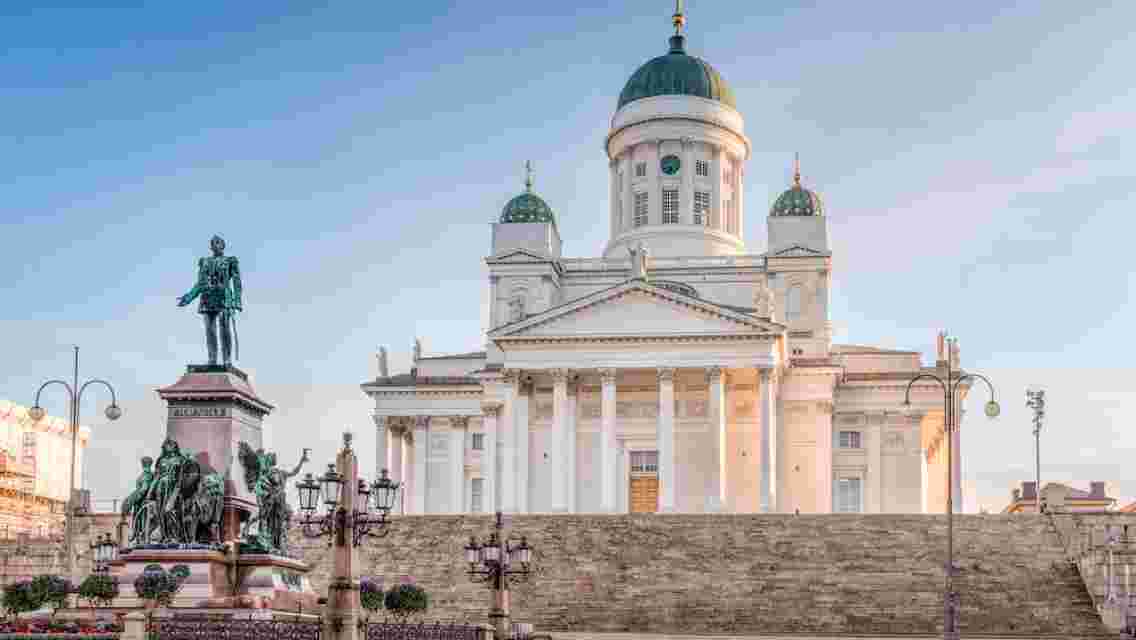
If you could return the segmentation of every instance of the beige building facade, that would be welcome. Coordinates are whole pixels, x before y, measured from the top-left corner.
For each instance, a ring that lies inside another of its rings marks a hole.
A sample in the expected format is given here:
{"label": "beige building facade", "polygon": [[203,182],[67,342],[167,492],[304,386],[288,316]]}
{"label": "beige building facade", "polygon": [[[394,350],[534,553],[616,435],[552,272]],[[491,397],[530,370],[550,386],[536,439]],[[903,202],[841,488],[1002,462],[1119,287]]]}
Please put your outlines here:
{"label": "beige building facade", "polygon": [[[611,194],[606,215],[611,237],[597,257],[567,257],[552,209],[526,182],[525,191],[508,202],[492,230],[486,262],[490,325],[482,351],[427,357],[416,340],[413,370],[392,376],[381,355],[380,375],[361,387],[374,403],[379,465],[404,484],[406,513],[524,512],[938,512],[944,508],[947,489],[942,397],[938,383],[923,381],[912,389],[912,407],[902,406],[907,382],[922,372],[939,370],[958,353],[946,353],[941,339],[934,365],[924,367],[920,352],[833,344],[830,306],[832,263],[826,212],[819,196],[802,184],[800,173],[767,211],[765,251],[753,252],[746,243],[744,185],[752,144],[729,86],[708,63],[686,53],[685,37],[677,30],[666,53],[645,63],[625,84],[604,142]],[[962,503],[956,472],[955,505]]]}

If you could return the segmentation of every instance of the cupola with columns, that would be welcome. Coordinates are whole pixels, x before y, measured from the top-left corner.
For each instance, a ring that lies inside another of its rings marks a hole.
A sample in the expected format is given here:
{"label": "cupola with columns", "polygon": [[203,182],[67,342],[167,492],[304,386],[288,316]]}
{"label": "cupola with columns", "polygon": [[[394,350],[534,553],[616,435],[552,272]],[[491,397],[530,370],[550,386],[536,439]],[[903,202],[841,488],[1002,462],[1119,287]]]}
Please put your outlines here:
{"label": "cupola with columns", "polygon": [[627,248],[643,243],[658,257],[714,255],[736,255],[744,253],[744,164],[752,151],[744,130],[744,120],[735,108],[734,94],[717,70],[704,61],[687,53],[683,29],[686,21],[680,0],[672,19],[676,33],[670,38],[668,52],[645,63],[630,77],[620,96],[604,146],[610,163],[610,239],[603,254],[609,257],[625,255]]}

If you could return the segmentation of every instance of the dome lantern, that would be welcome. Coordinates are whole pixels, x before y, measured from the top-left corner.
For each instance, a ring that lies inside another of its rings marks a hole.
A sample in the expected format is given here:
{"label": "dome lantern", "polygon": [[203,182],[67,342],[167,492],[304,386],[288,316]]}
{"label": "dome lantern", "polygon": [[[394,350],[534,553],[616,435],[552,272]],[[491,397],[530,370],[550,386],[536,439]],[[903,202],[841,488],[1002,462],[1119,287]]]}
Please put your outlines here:
{"label": "dome lantern", "polygon": [[792,186],[781,194],[774,202],[770,211],[770,216],[780,217],[785,216],[823,216],[823,204],[818,194],[802,186],[801,181],[799,154],[796,154],[794,162],[794,174]]}

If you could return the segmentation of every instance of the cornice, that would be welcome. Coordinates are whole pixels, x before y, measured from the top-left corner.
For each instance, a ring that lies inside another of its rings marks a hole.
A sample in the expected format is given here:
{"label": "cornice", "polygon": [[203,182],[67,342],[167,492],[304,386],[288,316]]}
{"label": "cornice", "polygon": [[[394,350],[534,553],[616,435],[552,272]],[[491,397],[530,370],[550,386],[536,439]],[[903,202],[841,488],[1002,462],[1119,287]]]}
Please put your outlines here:
{"label": "cornice", "polygon": [[685,344],[717,342],[775,342],[780,334],[717,334],[707,335],[685,334],[663,335],[625,336],[509,336],[494,338],[494,341],[516,344],[532,344],[609,343],[642,344],[676,343]]}

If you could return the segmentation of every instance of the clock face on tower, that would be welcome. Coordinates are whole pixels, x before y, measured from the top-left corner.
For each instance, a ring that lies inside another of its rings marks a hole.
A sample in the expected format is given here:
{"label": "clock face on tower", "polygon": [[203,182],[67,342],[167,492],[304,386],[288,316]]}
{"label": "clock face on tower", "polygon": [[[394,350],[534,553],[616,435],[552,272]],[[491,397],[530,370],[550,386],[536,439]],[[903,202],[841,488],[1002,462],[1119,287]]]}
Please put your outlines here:
{"label": "clock face on tower", "polygon": [[661,159],[660,164],[661,171],[666,175],[671,176],[675,175],[679,172],[681,165],[680,159],[674,155],[667,155]]}

